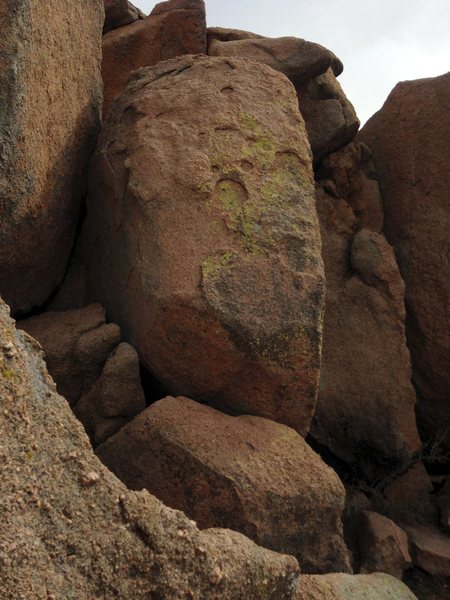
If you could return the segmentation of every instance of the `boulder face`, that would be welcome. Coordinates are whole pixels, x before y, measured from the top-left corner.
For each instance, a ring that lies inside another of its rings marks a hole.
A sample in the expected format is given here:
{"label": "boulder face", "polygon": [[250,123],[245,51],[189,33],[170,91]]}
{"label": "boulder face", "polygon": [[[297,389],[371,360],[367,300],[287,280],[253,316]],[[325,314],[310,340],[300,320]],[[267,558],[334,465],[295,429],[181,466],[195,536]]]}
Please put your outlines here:
{"label": "boulder face", "polygon": [[391,93],[381,110],[372,117],[362,130],[360,137],[373,151],[385,208],[385,234],[395,251],[400,271],[405,282],[407,315],[406,330],[412,361],[414,382],[418,392],[418,417],[419,427],[427,438],[439,439],[447,435],[447,448],[450,447],[450,309],[449,245],[450,217],[450,171],[448,167],[448,158],[450,154],[450,125],[447,118],[450,93],[450,73],[439,77],[399,83]]}
{"label": "boulder face", "polygon": [[[397,267],[393,250],[381,234],[360,226],[363,217],[375,224],[381,220],[373,218],[380,209],[371,210],[363,204],[358,218],[345,197],[355,197],[350,191],[352,181],[357,181],[358,197],[363,198],[365,183],[369,184],[367,198],[378,198],[373,192],[373,180],[357,177],[346,176],[339,170],[336,182],[332,179],[323,180],[317,189],[317,205],[321,226],[323,254],[327,284],[321,376],[319,396],[311,433],[317,441],[370,478],[381,471],[393,468],[393,464],[407,462],[420,445],[415,419],[415,395],[410,380],[410,365],[404,330],[404,285]],[[337,159],[327,163],[327,177],[334,177],[332,165],[346,163]],[[357,172],[357,162],[353,162],[353,169]]]}
{"label": "boulder face", "polygon": [[103,52],[102,73],[104,85],[104,96],[103,113],[106,117],[113,100],[123,91],[132,72],[140,68],[152,65],[171,58],[187,54],[206,54],[206,23],[205,6],[203,0],[170,0],[157,5],[148,17],[128,25],[109,32],[103,38],[102,48]]}
{"label": "boulder face", "polygon": [[81,202],[87,184],[86,171],[99,128],[102,85],[100,71],[103,0],[79,3],[68,0],[30,0],[17,2],[2,2],[0,9],[0,32],[2,40],[0,54],[0,289],[15,313],[43,304],[62,280],[72,248]]}
{"label": "boulder face", "polygon": [[58,395],[44,365],[38,344],[24,332],[16,332],[6,306],[0,299],[0,429],[2,433],[0,496],[1,538],[0,555],[2,597],[35,600],[46,598],[132,598],[138,600],[153,598],[175,599],[183,597],[233,600],[240,597],[268,599],[291,598],[298,581],[298,566],[295,559],[260,548],[239,533],[219,529],[201,531],[181,513],[167,508],[146,492],[132,493],[108,471],[93,454],[87,438],[65,400]]}
{"label": "boulder face", "polygon": [[344,507],[345,491],[338,477],[295,431],[283,425],[264,419],[249,416],[231,417],[188,399],[168,397],[154,404],[97,449],[99,457],[130,489],[139,490],[145,488],[169,506],[182,510],[202,528],[224,526],[240,531],[262,546],[296,556],[302,572],[323,573],[333,571],[351,571],[348,551],[343,540],[341,513]]}
{"label": "boulder face", "polygon": [[315,406],[319,370],[324,286],[319,227],[316,213],[310,150],[294,89],[285,77],[263,64],[239,59],[186,56],[138,72],[112,110],[102,134],[93,165],[87,223],[83,243],[92,295],[104,303],[109,317],[120,324],[126,338],[136,348],[142,361],[171,394],[183,394],[235,413],[248,413],[280,421],[306,434]]}
{"label": "boulder face", "polygon": [[343,69],[342,63],[332,52],[321,45],[298,38],[292,37],[236,39],[239,35],[245,36],[246,32],[235,33],[232,29],[229,37],[235,38],[228,41],[222,41],[218,38],[209,36],[208,52],[209,56],[224,56],[254,60],[265,64],[283,73],[296,85],[301,85],[330,69],[335,75],[339,75]]}
{"label": "boulder face", "polygon": [[345,95],[332,69],[330,67],[327,71],[314,78],[302,85],[296,84],[300,110],[304,119],[314,158],[315,164],[319,164],[322,159],[329,154],[343,147],[354,139],[360,124],[352,105]]}

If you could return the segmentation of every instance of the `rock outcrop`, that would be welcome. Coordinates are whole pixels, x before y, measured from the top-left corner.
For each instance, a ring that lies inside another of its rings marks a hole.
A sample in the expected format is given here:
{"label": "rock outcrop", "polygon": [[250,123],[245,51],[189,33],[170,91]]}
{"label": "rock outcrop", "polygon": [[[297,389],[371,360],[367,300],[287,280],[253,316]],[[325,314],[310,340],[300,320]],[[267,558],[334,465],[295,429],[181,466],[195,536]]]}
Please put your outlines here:
{"label": "rock outcrop", "polygon": [[323,573],[334,571],[350,571],[349,555],[343,539],[341,516],[344,505],[345,490],[337,476],[295,431],[272,421],[250,416],[231,417],[185,398],[168,397],[151,406],[98,449],[98,457],[132,490],[148,489],[167,505],[182,510],[202,528],[224,526],[239,531],[265,547],[296,556],[302,572]]}
{"label": "rock outcrop", "polygon": [[132,72],[142,67],[150,66],[162,61],[175,57],[187,54],[197,54],[206,53],[206,25],[205,6],[203,0],[170,0],[159,4],[154,9],[148,17],[128,25],[109,32],[103,38],[103,52],[102,73],[104,85],[104,96],[103,113],[105,118],[114,99],[122,93]]}
{"label": "rock outcrop", "polygon": [[294,89],[285,77],[265,65],[241,59],[186,56],[138,72],[112,111],[104,128],[93,165],[87,223],[84,235],[84,255],[88,264],[90,289],[138,352],[141,360],[170,393],[185,395],[235,413],[249,413],[283,422],[306,434],[315,406],[320,360],[322,305],[324,288],[319,229],[316,212],[310,150]]}
{"label": "rock outcrop", "polygon": [[[361,226],[361,222],[342,193],[354,198],[363,196],[364,182],[368,182],[370,197],[375,197],[371,179],[362,177],[361,170],[357,178],[358,192],[354,197],[342,181],[352,181],[350,174],[344,179],[341,171],[336,185],[333,179],[323,179],[317,189],[317,206],[321,225],[323,254],[327,285],[320,391],[311,433],[317,441],[370,478],[380,471],[392,469],[396,463],[406,463],[421,446],[415,423],[415,395],[410,380],[411,371],[405,336],[404,284],[398,271],[393,250],[382,235]],[[380,224],[379,205],[373,210],[362,205],[362,212],[370,223]],[[333,160],[328,163],[326,172],[329,178],[333,176],[332,165],[340,160]],[[346,148],[340,153],[348,154]],[[353,170],[358,171],[357,162]]]}
{"label": "rock outcrop", "polygon": [[448,158],[450,154],[450,123],[443,115],[447,115],[450,92],[450,73],[439,77],[399,83],[391,93],[381,110],[368,121],[360,135],[361,139],[370,146],[373,152],[385,208],[385,235],[395,250],[399,268],[406,285],[407,337],[412,359],[414,383],[418,391],[418,423],[424,436],[437,442],[445,441],[446,449],[450,450],[450,301],[449,253],[450,207],[450,171],[448,167]]}
{"label": "rock outcrop", "polygon": [[0,52],[0,290],[15,313],[27,311],[45,302],[63,278],[73,243],[82,199],[87,187],[87,169],[100,124],[101,88],[100,64],[101,58],[101,36],[103,20],[103,1],[95,0],[83,4],[69,0],[30,0],[26,2],[2,2],[0,9],[0,33],[2,41]]}
{"label": "rock outcrop", "polygon": [[241,597],[266,599],[291,598],[298,581],[298,567],[295,559],[260,548],[240,534],[220,529],[201,531],[181,513],[167,508],[146,492],[136,493],[128,491],[100,462],[93,454],[85,434],[46,372],[39,347],[33,339],[23,332],[16,332],[4,303],[0,300],[0,416],[2,476],[0,482],[0,510],[1,532],[0,557],[2,598],[24,598],[31,600],[46,598],[161,598],[169,600],[183,597],[234,600]]}
{"label": "rock outcrop", "polygon": [[19,322],[19,327],[37,339],[44,349],[47,366],[50,373],[57,385],[58,392],[68,400],[74,411],[85,427],[94,444],[100,443],[117,431],[134,416],[144,409],[146,405],[140,381],[139,360],[135,351],[129,344],[121,343],[121,334],[118,325],[105,323],[105,310],[97,303],[80,309],[63,312],[49,312]]}

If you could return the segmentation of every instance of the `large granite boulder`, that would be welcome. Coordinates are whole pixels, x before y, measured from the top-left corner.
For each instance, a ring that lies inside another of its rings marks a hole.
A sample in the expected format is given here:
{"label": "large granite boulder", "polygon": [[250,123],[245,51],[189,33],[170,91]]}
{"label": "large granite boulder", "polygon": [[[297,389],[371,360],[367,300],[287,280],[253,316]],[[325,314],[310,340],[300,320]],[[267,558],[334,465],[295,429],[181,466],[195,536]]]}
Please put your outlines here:
{"label": "large granite boulder", "polygon": [[249,416],[231,417],[185,398],[169,397],[159,401],[142,413],[98,449],[99,458],[130,488],[137,490],[146,488],[169,506],[182,510],[202,527],[225,526],[239,531],[265,547],[296,556],[302,572],[323,573],[334,571],[350,571],[349,553],[344,543],[341,518],[345,497],[345,490],[338,477],[294,430],[269,420]]}
{"label": "large granite boulder", "polygon": [[113,100],[123,91],[132,72],[142,67],[153,65],[161,61],[186,54],[197,54],[206,53],[206,25],[205,6],[203,0],[170,0],[159,4],[154,9],[148,17],[126,26],[115,29],[104,35],[102,44],[103,52],[102,73],[104,85],[104,96],[103,113],[106,117]]}
{"label": "large granite boulder", "polygon": [[82,199],[87,187],[87,168],[99,128],[102,84],[100,72],[103,1],[99,0],[81,3],[70,0],[19,0],[15,2],[2,2],[0,8],[0,149],[0,290],[15,313],[27,311],[45,302],[63,278],[73,243]]}
{"label": "large granite boulder", "polygon": [[121,332],[117,325],[105,322],[105,312],[100,304],[93,304],[80,309],[61,312],[49,312],[20,321],[18,326],[36,339],[41,345],[44,351],[48,370],[56,383],[59,393],[67,399],[84,426],[94,444],[101,443],[146,407],[145,401],[140,379],[139,359],[134,349],[128,343],[121,343]]}
{"label": "large granite boulder", "polygon": [[290,425],[303,434],[307,433],[315,405],[319,373],[324,282],[310,150],[294,89],[285,77],[265,65],[240,59],[186,56],[139,71],[113,109],[103,131],[93,165],[83,253],[88,264],[90,293],[104,305],[110,318],[119,324],[127,340],[136,348],[142,361],[168,392],[211,403],[217,408],[267,417]]}
{"label": "large granite boulder", "polygon": [[[410,381],[411,373],[409,353],[406,346],[405,333],[404,285],[398,270],[393,251],[383,236],[375,230],[381,223],[378,195],[374,191],[374,181],[366,176],[351,176],[351,171],[358,171],[358,163],[367,161],[361,154],[352,151],[352,161],[344,148],[348,162],[348,173],[345,178],[341,166],[347,162],[338,159],[327,162],[327,168],[317,173],[328,176],[317,187],[317,206],[321,225],[323,254],[327,285],[321,377],[319,397],[311,432],[315,439],[353,467],[359,475],[371,478],[408,462],[421,445],[415,422],[415,393]],[[371,198],[377,203],[373,210],[365,203]],[[356,200],[365,196],[364,188],[369,191],[364,202]],[[341,164],[335,178],[333,167]],[[354,181],[357,193],[350,192]],[[361,227],[364,221],[373,229]],[[346,197],[352,198],[353,209]]]}
{"label": "large granite boulder", "polygon": [[341,61],[329,50],[318,44],[294,37],[268,38],[253,37],[245,39],[246,32],[239,32],[243,39],[236,39],[239,34],[230,34],[233,39],[224,41],[215,37],[208,36],[208,55],[213,56],[224,56],[254,60],[266,64],[274,69],[283,73],[296,85],[300,85],[306,83],[315,77],[324,73],[330,68],[332,73],[339,75],[343,69]]}
{"label": "large granite boulder", "polygon": [[361,132],[360,137],[373,151],[385,208],[385,234],[395,251],[400,271],[406,286],[406,332],[412,360],[414,383],[418,392],[418,424],[426,438],[445,442],[442,451],[450,449],[450,286],[449,266],[450,246],[450,171],[449,167],[450,145],[450,123],[447,117],[450,98],[450,73],[439,77],[399,83],[391,93],[381,110],[372,117]]}
{"label": "large granite boulder", "polygon": [[300,110],[303,115],[316,166],[328,154],[344,146],[353,140],[359,128],[359,122],[353,107],[345,95],[336,78],[344,70],[341,61],[329,50],[318,44],[294,37],[266,38],[244,31],[213,28],[208,30],[208,54],[212,56],[222,56],[239,57],[261,62],[285,74],[297,89]]}
{"label": "large granite boulder", "polygon": [[93,454],[87,438],[65,400],[58,395],[44,365],[39,347],[33,339],[23,332],[16,332],[4,303],[0,299],[0,429],[2,433],[0,495],[1,542],[0,546],[1,598],[23,598],[27,600],[97,598],[131,598],[141,600],[150,598],[232,600],[242,597],[268,599],[291,598],[298,579],[298,567],[295,559],[260,548],[238,533],[220,529],[201,531],[182,513],[167,508],[146,492],[132,493],[108,471]]}

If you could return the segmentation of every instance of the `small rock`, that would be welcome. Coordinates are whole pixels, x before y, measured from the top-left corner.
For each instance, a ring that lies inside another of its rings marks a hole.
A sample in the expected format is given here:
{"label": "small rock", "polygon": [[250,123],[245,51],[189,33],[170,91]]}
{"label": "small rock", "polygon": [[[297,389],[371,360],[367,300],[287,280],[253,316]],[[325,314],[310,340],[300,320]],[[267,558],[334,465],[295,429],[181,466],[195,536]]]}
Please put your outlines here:
{"label": "small rock", "polygon": [[423,526],[418,525],[413,527],[405,527],[408,537],[412,556],[415,565],[432,575],[446,577],[450,577],[450,537],[441,533],[437,530]]}

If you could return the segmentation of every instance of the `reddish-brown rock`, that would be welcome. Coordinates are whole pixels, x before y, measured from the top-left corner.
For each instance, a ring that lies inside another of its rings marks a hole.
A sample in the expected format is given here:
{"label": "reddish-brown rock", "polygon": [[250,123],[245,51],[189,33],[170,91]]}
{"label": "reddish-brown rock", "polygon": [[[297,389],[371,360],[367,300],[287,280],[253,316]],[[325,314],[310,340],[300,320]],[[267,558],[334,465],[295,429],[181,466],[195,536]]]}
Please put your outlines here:
{"label": "reddish-brown rock", "polygon": [[81,397],[74,407],[74,412],[83,424],[94,445],[98,445],[115,433],[134,416],[146,408],[146,404],[140,380],[139,360],[135,350],[128,344],[122,343],[108,356],[100,376],[89,391]]}
{"label": "reddish-brown rock", "polygon": [[415,565],[432,575],[450,577],[450,537],[437,530],[423,526],[418,525],[413,527],[411,526],[406,527],[412,556]]}
{"label": "reddish-brown rock", "polygon": [[399,274],[392,249],[381,234],[365,229],[358,231],[360,225],[349,204],[327,185],[332,195],[319,186],[317,192],[317,205],[321,224],[323,253],[327,284],[321,376],[319,397],[311,431],[314,438],[342,459],[354,465],[371,477],[378,471],[391,470],[395,464],[407,462],[420,446],[415,420],[415,395],[410,380],[410,366],[404,331],[404,285]]}
{"label": "reddish-brown rock", "polygon": [[397,520],[407,523],[419,521],[432,521],[436,511],[431,499],[431,494],[433,491],[433,485],[429,476],[422,462],[417,462],[405,472],[394,478],[385,485],[383,489],[383,496],[388,502],[389,510]]}
{"label": "reddish-brown rock", "polygon": [[106,117],[113,100],[123,91],[132,72],[142,67],[153,65],[161,61],[186,54],[197,54],[206,53],[206,27],[205,6],[203,0],[170,0],[156,6],[150,15],[142,20],[114,30],[103,36],[103,54],[102,73],[104,85],[104,96],[103,113]]}
{"label": "reddish-brown rock", "polygon": [[181,513],[167,508],[146,492],[132,493],[106,469],[94,455],[84,432],[63,398],[57,394],[47,372],[37,343],[24,332],[16,332],[4,303],[0,299],[0,469],[0,559],[1,571],[0,594],[2,599],[50,600],[54,598],[147,600],[153,598],[172,600],[183,598],[221,600],[256,598],[263,600],[291,599],[298,580],[298,565],[293,557],[283,556],[257,546],[239,533],[220,529],[201,531]]}
{"label": "reddish-brown rock", "polygon": [[297,556],[302,572],[350,571],[349,555],[343,539],[341,517],[344,505],[345,491],[338,477],[294,430],[269,420],[249,416],[231,417],[188,399],[169,397],[159,401],[142,413],[98,449],[99,457],[129,488],[139,490],[144,487],[169,506],[182,510],[202,528],[224,526],[240,531],[264,547]]}
{"label": "reddish-brown rock", "polygon": [[360,573],[373,573],[378,572],[387,573],[401,580],[405,570],[412,566],[408,545],[408,537],[404,530],[389,519],[375,512],[369,511],[363,511],[360,516],[357,523],[359,556],[358,565]]}
{"label": "reddish-brown rock", "polygon": [[87,187],[87,169],[100,124],[101,86],[100,66],[103,13],[103,0],[93,0],[82,3],[71,0],[30,0],[17,2],[1,2],[0,13],[1,59],[0,65],[0,290],[14,312],[24,312],[44,303],[62,280],[72,248],[82,199]]}
{"label": "reddish-brown rock", "polygon": [[105,20],[103,28],[103,33],[106,33],[111,30],[126,25],[130,24],[145,17],[144,13],[127,0],[104,0],[105,14]]}
{"label": "reddish-brown rock", "polygon": [[332,69],[330,67],[327,71],[302,85],[296,84],[300,110],[304,119],[314,158],[315,165],[319,163],[326,155],[339,149],[353,140],[358,130],[360,123],[352,105],[345,95]]}
{"label": "reddish-brown rock", "polygon": [[[296,85],[301,85],[331,68],[335,75],[341,74],[343,68],[342,63],[331,51],[318,44],[294,37],[237,39],[235,34],[232,41],[222,41],[216,37],[209,38],[208,55],[213,56],[224,56],[254,60],[266,64],[274,69],[283,73]],[[245,35],[245,31],[239,33]]]}
{"label": "reddish-brown rock", "polygon": [[142,361],[171,394],[185,395],[235,413],[253,414],[280,421],[306,434],[315,406],[320,357],[322,305],[324,284],[310,151],[294,88],[285,77],[265,65],[241,59],[186,56],[139,71],[112,111],[102,134],[93,165],[90,196],[84,242],[84,255],[89,261],[90,292],[104,304],[110,319],[120,324],[125,337],[135,347]]}
{"label": "reddish-brown rock", "polygon": [[400,581],[386,574],[377,574],[367,575],[330,574],[324,575],[305,575],[300,578],[297,594],[294,596],[294,600],[413,600],[418,600],[414,594]]}
{"label": "reddish-brown rock", "polygon": [[395,250],[400,271],[406,284],[407,337],[412,359],[414,382],[418,390],[418,426],[426,437],[437,441],[446,436],[446,448],[450,448],[450,280],[449,272],[450,232],[450,171],[448,162],[450,153],[450,123],[447,116],[450,99],[450,73],[439,77],[399,83],[393,90],[380,111],[370,119],[359,136],[373,151],[385,208],[385,235]]}
{"label": "reddish-brown rock", "polygon": [[350,206],[357,220],[360,227],[382,233],[384,217],[382,200],[370,150],[365,144],[353,141],[338,151],[330,154],[323,159],[316,175],[323,185],[329,190],[331,194],[345,199]]}
{"label": "reddish-brown rock", "polygon": [[216,39],[223,42],[240,40],[253,39],[263,39],[264,36],[250,32],[242,30],[233,29],[217,27],[208,27],[207,32],[208,44]]}
{"label": "reddish-brown rock", "polygon": [[50,312],[21,321],[18,326],[38,340],[44,350],[48,368],[57,385],[59,393],[64,395],[83,424],[94,444],[100,443],[115,432],[146,406],[140,380],[139,360],[134,349],[121,341],[120,328],[114,324],[106,324],[104,310],[98,303],[81,309],[64,312]]}

